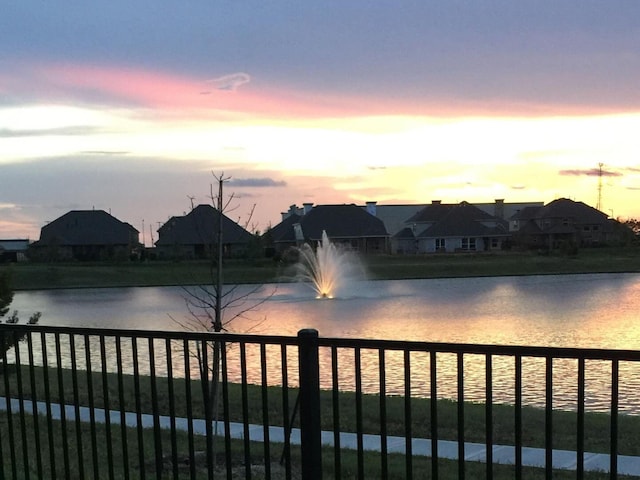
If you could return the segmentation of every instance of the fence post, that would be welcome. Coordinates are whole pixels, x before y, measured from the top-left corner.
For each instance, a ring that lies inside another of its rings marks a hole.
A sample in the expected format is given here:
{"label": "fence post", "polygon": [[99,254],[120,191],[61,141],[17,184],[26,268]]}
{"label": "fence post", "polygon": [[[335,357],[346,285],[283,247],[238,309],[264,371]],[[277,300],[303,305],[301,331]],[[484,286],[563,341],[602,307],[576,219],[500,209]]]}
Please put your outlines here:
{"label": "fence post", "polygon": [[320,413],[319,359],[318,342],[318,331],[314,329],[303,329],[298,332],[299,358],[300,412],[302,477],[306,480],[320,480],[322,476],[321,430]]}

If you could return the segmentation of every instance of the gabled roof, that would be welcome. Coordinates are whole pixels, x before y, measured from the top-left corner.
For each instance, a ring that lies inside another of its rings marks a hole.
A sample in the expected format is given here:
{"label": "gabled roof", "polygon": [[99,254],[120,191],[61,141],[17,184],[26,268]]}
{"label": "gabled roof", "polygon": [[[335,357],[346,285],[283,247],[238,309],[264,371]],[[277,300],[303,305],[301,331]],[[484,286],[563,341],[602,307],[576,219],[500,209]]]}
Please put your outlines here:
{"label": "gabled roof", "polygon": [[302,216],[292,215],[271,229],[271,233],[275,242],[296,242],[294,224],[300,224],[305,240],[319,241],[324,230],[331,239],[342,238],[389,237],[384,224],[379,218],[368,213],[360,207],[353,204],[344,204],[340,205],[318,205],[312,208],[309,212]]}
{"label": "gabled roof", "polygon": [[578,202],[565,198],[561,198],[553,201],[542,207],[533,207],[527,208],[512,217],[512,220],[523,220],[562,219],[572,219],[579,224],[601,224],[607,220],[608,215],[582,202]]}
{"label": "gabled roof", "polygon": [[291,214],[280,223],[272,227],[269,231],[272,238],[274,242],[295,242],[295,234],[293,225],[301,222],[302,216],[295,214]]}
{"label": "gabled roof", "polygon": [[[377,205],[375,208],[375,216],[383,222],[388,233],[395,237],[395,235],[405,228],[407,219],[412,217],[419,211],[426,207],[426,204],[393,204],[389,205]],[[366,207],[361,206],[361,208],[366,209]]]}
{"label": "gabled roof", "polygon": [[[209,205],[203,204],[196,206],[187,216],[177,216],[173,217],[158,229],[159,238],[155,245],[173,245],[177,244],[188,245],[210,244],[216,242],[217,228],[220,214],[217,209]],[[238,243],[245,243],[252,239],[251,234],[238,224],[222,214],[223,244]]]}
{"label": "gabled roof", "polygon": [[457,206],[456,204],[443,204],[439,202],[433,202],[422,209],[406,220],[406,223],[426,223],[439,221],[441,219]]}
{"label": "gabled roof", "polygon": [[[470,237],[508,235],[507,225],[505,221],[463,201],[460,205],[449,205],[445,214],[432,225],[419,234],[418,237],[451,237],[455,236]],[[488,223],[492,224],[491,226],[485,225]]]}
{"label": "gabled roof", "polygon": [[601,223],[607,220],[608,215],[594,208],[589,206],[582,202],[577,202],[565,198],[561,198],[553,201],[541,208],[537,213],[536,218],[573,218],[579,220],[579,223]]}
{"label": "gabled roof", "polygon": [[36,243],[41,244],[53,244],[71,246],[84,245],[127,245],[137,240],[139,232],[131,225],[121,221],[102,210],[75,210],[67,213],[41,228],[40,240]]}
{"label": "gabled roof", "polygon": [[393,234],[393,238],[398,239],[413,239],[416,237],[415,236],[411,228],[407,227],[405,227],[394,235]]}

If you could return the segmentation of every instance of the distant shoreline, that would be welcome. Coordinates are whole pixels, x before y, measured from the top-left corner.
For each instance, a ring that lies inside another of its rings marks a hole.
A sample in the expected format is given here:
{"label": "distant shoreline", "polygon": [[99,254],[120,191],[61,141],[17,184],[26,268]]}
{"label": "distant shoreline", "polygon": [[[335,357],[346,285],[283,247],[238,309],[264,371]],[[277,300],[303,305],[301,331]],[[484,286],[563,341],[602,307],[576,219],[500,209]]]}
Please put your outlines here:
{"label": "distant shoreline", "polygon": [[[479,277],[591,273],[640,273],[640,247],[617,248],[581,249],[577,255],[569,256],[556,253],[541,255],[534,252],[515,252],[460,254],[393,255],[368,256],[362,258],[369,279],[378,280]],[[10,270],[13,290],[35,290],[69,288],[168,286],[211,284],[213,276],[210,263],[206,261],[153,261],[149,262],[51,263],[28,263],[0,265],[0,270]],[[235,284],[277,283],[291,277],[290,266],[267,259],[231,259],[225,261],[223,273],[225,283]]]}

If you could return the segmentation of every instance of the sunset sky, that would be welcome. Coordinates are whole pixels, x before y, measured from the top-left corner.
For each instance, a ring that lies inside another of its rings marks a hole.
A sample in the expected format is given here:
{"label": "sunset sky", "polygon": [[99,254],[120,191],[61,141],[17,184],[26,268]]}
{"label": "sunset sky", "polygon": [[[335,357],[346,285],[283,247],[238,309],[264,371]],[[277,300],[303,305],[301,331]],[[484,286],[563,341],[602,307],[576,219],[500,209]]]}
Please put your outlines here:
{"label": "sunset sky", "polygon": [[192,203],[207,203],[214,172],[230,178],[225,191],[234,195],[230,217],[261,231],[280,222],[280,213],[295,203],[427,203],[436,198],[445,202],[544,201],[565,197],[596,206],[598,199],[598,165],[602,163],[602,211],[616,218],[640,217],[640,3],[636,0],[561,0],[335,1],[195,0],[187,2],[148,0],[98,2],[22,0],[3,2],[0,18],[0,238],[38,238],[41,226],[73,209],[104,209],[143,232],[148,245],[158,226],[172,216],[187,213]]}

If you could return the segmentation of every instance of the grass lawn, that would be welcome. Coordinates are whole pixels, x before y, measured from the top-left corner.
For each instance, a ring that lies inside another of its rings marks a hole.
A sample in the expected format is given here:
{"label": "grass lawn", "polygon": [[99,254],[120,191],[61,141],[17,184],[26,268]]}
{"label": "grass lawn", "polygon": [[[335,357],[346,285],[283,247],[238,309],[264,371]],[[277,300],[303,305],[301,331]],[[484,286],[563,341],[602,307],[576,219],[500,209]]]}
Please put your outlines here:
{"label": "grass lawn", "polygon": [[[169,415],[173,409],[176,417],[187,417],[187,386],[184,379],[176,378],[171,381],[172,397],[168,378],[157,378],[157,390],[158,414]],[[590,452],[608,453],[610,416],[602,413],[588,413],[585,419],[585,449]],[[122,394],[124,411],[135,411],[138,400],[144,413],[153,413],[150,377],[140,377],[139,396],[135,395],[134,377],[124,375]],[[576,450],[577,415],[573,412],[553,411],[554,448]],[[522,411],[522,440],[524,446],[544,447],[545,411],[537,408],[524,407]],[[493,410],[493,440],[495,444],[514,445],[514,406],[495,404]],[[619,454],[640,456],[640,443],[636,441],[640,426],[640,417],[620,415],[618,424],[619,432]],[[465,441],[484,443],[486,423],[485,404],[465,403]],[[457,402],[449,400],[438,400],[438,433],[441,440],[457,440]],[[388,435],[405,436],[405,398],[398,396],[387,396],[386,401],[386,426]],[[430,438],[430,399],[412,398],[411,403],[412,436],[418,438]],[[352,392],[340,392],[337,406],[339,413],[339,430],[346,432],[356,432],[357,414],[355,396]],[[88,385],[85,372],[78,372],[78,392],[74,392],[72,370],[61,369],[65,403],[73,403],[77,393],[79,405],[89,406]],[[380,434],[380,397],[376,395],[362,395],[362,428],[364,433]],[[279,387],[267,387],[264,392],[267,398],[267,418],[270,425],[283,425],[283,390]],[[263,391],[259,386],[249,385],[247,389],[247,423],[263,424],[264,412],[262,407]],[[231,422],[241,422],[245,420],[241,406],[243,398],[240,384],[229,384],[229,414]],[[321,391],[321,424],[323,430],[333,431],[334,402],[330,391]],[[189,404],[193,418],[204,418],[201,385],[198,380],[192,380],[189,389],[191,400]],[[110,410],[119,410],[121,406],[117,375],[109,373],[107,383]],[[92,385],[94,407],[104,408],[105,389],[100,375],[94,373]],[[34,368],[35,397],[40,400],[45,398],[45,381],[42,368]],[[48,368],[51,402],[58,402],[58,369]],[[28,367],[22,367],[23,398],[32,398],[30,373]],[[14,397],[18,391],[17,376],[14,371],[8,376],[9,390]],[[288,401],[291,415],[298,391],[290,387]],[[0,382],[0,396],[4,396],[5,386],[4,380]]]}
{"label": "grass lawn", "polygon": [[[466,254],[391,255],[381,255],[362,257],[369,279],[393,279],[548,274],[622,272],[640,272],[640,247],[618,248],[582,249],[575,257],[558,254],[540,255],[535,252],[513,252]],[[190,285],[211,283],[214,276],[209,261],[189,261],[175,262],[157,261],[150,262],[94,263],[29,263],[0,266],[0,269],[8,269],[11,273],[13,288],[17,290],[28,289],[172,285]],[[223,270],[225,283],[267,283],[291,280],[289,266],[270,259],[241,260],[233,259],[225,261]]]}

